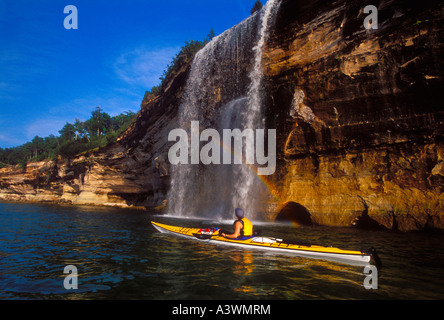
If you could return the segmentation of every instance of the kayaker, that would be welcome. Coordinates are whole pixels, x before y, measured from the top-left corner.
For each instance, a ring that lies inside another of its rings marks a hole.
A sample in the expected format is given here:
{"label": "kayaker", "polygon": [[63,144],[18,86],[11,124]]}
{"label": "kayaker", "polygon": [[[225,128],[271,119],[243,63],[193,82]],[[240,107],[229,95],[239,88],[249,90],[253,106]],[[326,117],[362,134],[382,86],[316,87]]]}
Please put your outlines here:
{"label": "kayaker", "polygon": [[236,239],[244,237],[249,237],[253,236],[253,225],[250,220],[247,219],[243,210],[238,208],[235,210],[235,214],[237,218],[237,219],[234,223],[234,233],[230,235],[223,231],[221,232],[221,236],[230,239]]}

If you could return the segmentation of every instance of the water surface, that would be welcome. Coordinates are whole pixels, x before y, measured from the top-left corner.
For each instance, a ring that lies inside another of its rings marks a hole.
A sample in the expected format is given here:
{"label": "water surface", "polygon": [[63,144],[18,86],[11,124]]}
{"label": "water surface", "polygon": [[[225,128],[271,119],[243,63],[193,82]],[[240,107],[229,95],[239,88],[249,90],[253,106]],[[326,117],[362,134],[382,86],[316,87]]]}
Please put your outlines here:
{"label": "water surface", "polygon": [[[145,212],[103,208],[0,203],[0,299],[80,299],[107,300],[111,299],[164,300],[227,300],[240,299],[245,300],[348,299],[444,299],[444,251],[442,234],[371,232],[350,229],[317,227],[311,228],[294,228],[290,226],[265,224],[260,227],[266,235],[349,249],[359,249],[373,246],[378,248],[384,266],[379,275],[379,290],[368,290],[364,288],[364,268],[335,262],[294,257],[260,251],[217,246],[158,233],[150,224],[150,220],[179,225],[199,226],[209,224],[194,220],[183,220],[161,217]],[[64,268],[68,265],[75,265],[79,271],[78,290],[69,291],[64,288]]]}

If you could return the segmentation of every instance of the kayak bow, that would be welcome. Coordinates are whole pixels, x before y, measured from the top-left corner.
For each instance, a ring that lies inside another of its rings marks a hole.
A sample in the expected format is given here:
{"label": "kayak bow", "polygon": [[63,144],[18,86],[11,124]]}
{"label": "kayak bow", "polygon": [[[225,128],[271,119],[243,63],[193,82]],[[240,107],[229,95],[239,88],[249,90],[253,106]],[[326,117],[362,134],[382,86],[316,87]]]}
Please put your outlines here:
{"label": "kayak bow", "polygon": [[272,251],[319,259],[327,258],[327,259],[361,263],[368,264],[375,253],[374,249],[366,251],[354,251],[338,249],[339,248],[317,246],[305,244],[297,244],[289,241],[268,237],[249,237],[241,239],[228,239],[219,236],[219,229],[207,229],[180,227],[170,226],[154,222],[151,223],[159,232],[188,238],[198,240],[210,242],[216,244],[236,246],[245,248]]}

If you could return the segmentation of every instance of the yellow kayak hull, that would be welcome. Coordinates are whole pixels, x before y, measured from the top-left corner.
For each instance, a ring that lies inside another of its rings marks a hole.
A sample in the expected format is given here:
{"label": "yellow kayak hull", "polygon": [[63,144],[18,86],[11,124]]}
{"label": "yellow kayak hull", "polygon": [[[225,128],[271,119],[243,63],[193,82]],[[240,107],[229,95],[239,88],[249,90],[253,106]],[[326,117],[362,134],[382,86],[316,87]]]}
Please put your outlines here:
{"label": "yellow kayak hull", "polygon": [[160,232],[188,238],[198,240],[210,242],[214,244],[218,244],[235,246],[252,249],[257,249],[277,252],[313,258],[346,261],[368,264],[372,258],[371,254],[358,251],[343,250],[338,248],[317,246],[311,246],[286,243],[282,240],[262,236],[249,238],[244,240],[233,240],[213,235],[206,238],[200,236],[202,229],[198,228],[191,228],[170,226],[154,222],[151,222],[154,227]]}

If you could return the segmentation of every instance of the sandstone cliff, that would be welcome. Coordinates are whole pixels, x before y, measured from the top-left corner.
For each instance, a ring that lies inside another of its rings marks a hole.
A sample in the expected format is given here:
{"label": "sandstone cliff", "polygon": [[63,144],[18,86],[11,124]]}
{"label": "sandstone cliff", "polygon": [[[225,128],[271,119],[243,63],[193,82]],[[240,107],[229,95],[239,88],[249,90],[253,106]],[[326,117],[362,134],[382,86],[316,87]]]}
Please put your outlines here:
{"label": "sandstone cliff", "polygon": [[308,9],[303,1],[285,1],[274,38],[268,44],[265,62],[265,68],[271,84],[271,100],[269,110],[269,126],[286,128],[280,131],[280,171],[274,179],[277,193],[282,203],[293,202],[303,205],[311,213],[313,222],[325,225],[349,225],[373,222],[372,226],[380,225],[390,229],[411,230],[444,227],[443,212],[443,118],[444,114],[440,94],[442,86],[443,24],[443,4],[438,2],[424,2],[414,5],[410,2],[392,1],[379,1],[379,29],[368,31],[363,26],[363,7],[360,1],[337,1],[326,6],[320,1],[313,1]]}
{"label": "sandstone cliff", "polygon": [[[283,0],[278,15],[275,29],[265,48],[263,64],[266,76],[266,120],[268,128],[278,128],[278,170],[270,180],[276,200],[269,200],[270,217],[275,218],[281,210],[288,219],[303,222],[309,220],[316,224],[336,226],[382,227],[395,230],[420,230],[430,228],[444,229],[443,205],[444,173],[443,119],[444,113],[440,97],[443,71],[443,4],[439,1],[423,1],[417,5],[402,1],[375,1],[379,11],[379,30],[368,31],[362,26],[365,16],[362,2],[340,0],[336,2]],[[121,138],[119,142],[97,152],[81,155],[74,159],[29,164],[26,169],[6,168],[0,170],[0,200],[61,202],[66,203],[151,208],[165,205],[170,184],[170,169],[167,161],[168,133],[178,125],[178,110],[191,65],[185,65],[167,84],[163,95],[143,105],[136,122]]]}

